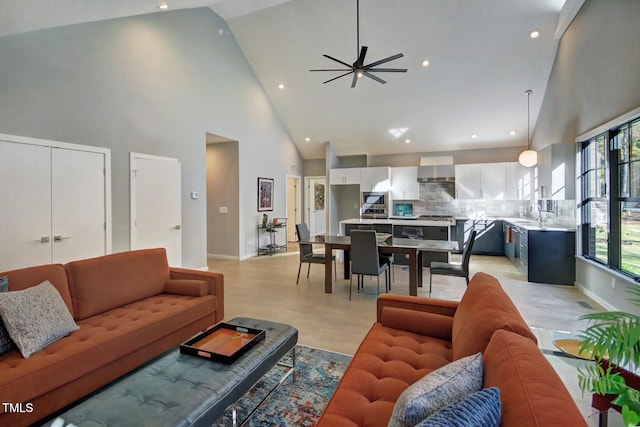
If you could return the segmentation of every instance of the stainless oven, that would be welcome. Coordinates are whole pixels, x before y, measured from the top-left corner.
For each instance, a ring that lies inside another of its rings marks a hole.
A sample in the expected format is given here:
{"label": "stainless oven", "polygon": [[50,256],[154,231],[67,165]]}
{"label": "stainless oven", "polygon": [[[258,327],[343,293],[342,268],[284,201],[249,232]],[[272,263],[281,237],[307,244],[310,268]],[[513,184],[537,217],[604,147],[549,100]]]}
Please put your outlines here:
{"label": "stainless oven", "polygon": [[388,192],[361,192],[361,217],[371,219],[384,218],[384,219],[388,218],[388,202],[389,196]]}

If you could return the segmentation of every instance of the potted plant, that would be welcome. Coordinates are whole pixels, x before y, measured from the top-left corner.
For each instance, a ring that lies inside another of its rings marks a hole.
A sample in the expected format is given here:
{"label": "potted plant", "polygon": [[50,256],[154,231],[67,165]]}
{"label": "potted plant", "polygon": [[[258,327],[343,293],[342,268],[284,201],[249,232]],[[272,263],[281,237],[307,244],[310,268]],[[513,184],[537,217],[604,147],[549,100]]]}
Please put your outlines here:
{"label": "potted plant", "polygon": [[[611,311],[584,315],[579,318],[587,321],[588,328],[580,335],[580,353],[590,354],[597,363],[578,368],[579,384],[582,390],[600,394],[611,394],[616,396],[612,403],[620,407],[625,426],[635,426],[640,424],[640,391],[628,386],[616,368],[621,367],[630,372],[637,374],[640,363],[640,316],[630,313],[618,311]],[[634,295],[629,301],[634,305],[640,307],[640,288],[632,286],[628,291]],[[600,363],[605,358],[609,363]]]}

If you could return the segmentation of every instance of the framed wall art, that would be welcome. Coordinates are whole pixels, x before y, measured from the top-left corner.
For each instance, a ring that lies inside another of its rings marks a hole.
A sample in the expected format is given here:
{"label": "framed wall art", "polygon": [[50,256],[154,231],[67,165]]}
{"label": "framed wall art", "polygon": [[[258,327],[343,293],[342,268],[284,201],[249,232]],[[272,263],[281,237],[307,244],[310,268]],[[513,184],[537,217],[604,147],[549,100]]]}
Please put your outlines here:
{"label": "framed wall art", "polygon": [[273,211],[273,200],[274,180],[271,178],[266,178],[258,177],[258,211]]}
{"label": "framed wall art", "polygon": [[316,183],[314,185],[314,209],[317,210],[322,210],[324,209],[325,201],[325,188],[324,184]]}

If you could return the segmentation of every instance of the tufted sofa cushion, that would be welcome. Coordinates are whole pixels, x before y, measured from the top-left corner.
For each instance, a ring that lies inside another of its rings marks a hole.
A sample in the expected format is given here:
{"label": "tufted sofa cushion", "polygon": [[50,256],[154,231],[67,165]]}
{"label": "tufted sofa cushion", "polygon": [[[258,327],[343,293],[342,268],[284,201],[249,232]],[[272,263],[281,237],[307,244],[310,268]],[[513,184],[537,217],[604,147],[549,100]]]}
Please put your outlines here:
{"label": "tufted sofa cushion", "polygon": [[67,280],[67,276],[63,265],[59,264],[51,264],[9,271],[0,274],[8,277],[9,285],[9,291],[15,291],[24,289],[35,286],[45,281],[49,281],[58,291],[63,300],[67,306],[71,314],[74,315],[73,306]]}
{"label": "tufted sofa cushion", "polygon": [[322,425],[331,426],[386,426],[391,416],[396,400],[407,387],[434,370],[443,366],[451,361],[451,346],[449,341],[402,330],[386,327],[377,322],[367,335],[342,378],[322,418]]}
{"label": "tufted sofa cushion", "polygon": [[476,273],[469,284],[461,299],[453,318],[452,333],[453,360],[484,351],[494,331],[502,329],[514,332],[528,338],[536,343],[537,339],[530,329],[509,297],[505,292],[496,278],[485,273]]}
{"label": "tufted sofa cushion", "polygon": [[217,298],[211,295],[200,297],[163,294],[123,306],[78,322],[80,329],[52,344],[25,360],[16,351],[0,356],[0,402],[27,402],[60,386],[108,364],[131,352],[131,349],[154,340],[159,340],[199,318],[208,316],[213,317]]}
{"label": "tufted sofa cushion", "polygon": [[586,423],[565,386],[551,365],[542,354],[535,342],[518,334],[503,330],[498,330],[493,335],[483,356],[484,372],[484,387],[497,387],[500,391],[502,406],[502,425],[512,425],[520,427],[586,427]]}
{"label": "tufted sofa cushion", "polygon": [[105,312],[111,309],[162,293],[166,283],[170,278],[170,272],[164,248],[125,252],[72,262],[65,266],[74,307],[75,320],[81,320]]}

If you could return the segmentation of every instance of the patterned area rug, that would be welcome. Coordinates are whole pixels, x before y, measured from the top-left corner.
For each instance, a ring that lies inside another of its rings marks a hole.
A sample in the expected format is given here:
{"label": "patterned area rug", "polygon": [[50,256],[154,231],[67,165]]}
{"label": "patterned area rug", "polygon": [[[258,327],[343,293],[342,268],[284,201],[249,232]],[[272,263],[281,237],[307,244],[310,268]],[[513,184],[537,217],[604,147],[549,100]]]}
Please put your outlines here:
{"label": "patterned area rug", "polygon": [[[311,426],[319,417],[331,396],[341,377],[351,360],[349,356],[300,345],[295,347],[296,357],[296,367],[294,373],[287,378],[276,392],[260,407],[246,425],[251,426]],[[238,422],[244,420],[249,413],[268,393],[286,371],[285,367],[276,366],[248,392],[238,401]],[[214,425],[219,427],[232,425],[230,411]]]}

